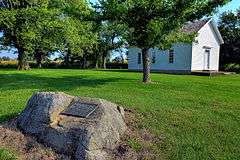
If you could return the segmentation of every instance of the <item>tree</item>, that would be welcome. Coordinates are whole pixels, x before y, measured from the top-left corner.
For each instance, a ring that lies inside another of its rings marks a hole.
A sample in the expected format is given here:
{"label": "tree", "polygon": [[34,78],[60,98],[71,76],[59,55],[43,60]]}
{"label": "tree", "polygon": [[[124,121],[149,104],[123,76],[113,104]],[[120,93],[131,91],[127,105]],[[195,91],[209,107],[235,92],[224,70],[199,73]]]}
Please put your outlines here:
{"label": "tree", "polygon": [[220,55],[220,66],[224,66],[225,64],[232,63],[240,64],[240,20],[240,8],[236,13],[230,12],[226,12],[221,15],[219,25],[219,29],[221,33],[224,40],[224,44],[221,46]]}
{"label": "tree", "polygon": [[94,43],[94,39],[95,35],[87,31],[91,30],[91,23],[83,19],[90,14],[89,7],[85,0],[73,0],[75,1],[61,0],[15,0],[13,1],[1,1],[0,20],[0,29],[4,34],[4,45],[8,46],[12,44],[18,49],[18,69],[21,70],[28,69],[27,58],[30,54],[34,54],[39,66],[41,63],[42,57],[47,55],[52,52],[58,50],[71,53],[72,54],[82,54],[84,49],[91,48]]}
{"label": "tree", "polygon": [[190,42],[194,39],[194,34],[188,35],[185,33],[180,32],[180,29],[186,22],[201,18],[205,16],[209,16],[216,8],[228,2],[230,0],[171,0],[173,1],[165,0],[100,0],[102,14],[104,15],[104,18],[113,21],[115,21],[121,24],[125,24],[128,28],[128,35],[127,37],[129,45],[138,47],[142,49],[143,69],[143,82],[147,83],[151,82],[150,75],[150,58],[148,50],[153,47],[157,47],[161,49],[166,48],[170,48],[172,43],[181,42]]}
{"label": "tree", "polygon": [[[77,57],[81,56],[84,60],[86,58],[87,54],[93,54],[93,50],[97,43],[97,34],[94,30],[94,25],[92,21],[92,19],[90,19],[92,12],[92,10],[86,1],[87,0],[76,0],[72,1],[64,0],[60,1],[56,0],[55,2],[59,8],[62,8],[63,17],[64,21],[64,32],[62,36],[64,47],[61,51],[64,53],[65,57],[65,61],[68,66],[69,61],[71,57]],[[86,67],[86,63],[83,64],[84,69]]]}
{"label": "tree", "polygon": [[3,44],[7,46],[13,45],[18,51],[18,70],[24,70],[29,68],[26,60],[28,55],[33,51],[34,41],[39,38],[37,33],[38,29],[37,30],[39,23],[37,26],[36,24],[41,17],[39,13],[44,14],[51,16],[52,14],[47,9],[48,4],[48,0],[41,0],[37,1],[33,0],[18,0],[8,1],[4,0],[6,1],[1,1],[0,20],[0,30],[3,31]]}
{"label": "tree", "polygon": [[48,12],[45,14],[41,13],[37,13],[39,17],[37,21],[33,22],[33,26],[34,25],[39,27],[35,27],[35,32],[36,32],[38,36],[37,37],[33,42],[32,40],[33,51],[33,55],[36,60],[38,68],[41,68],[42,64],[42,60],[45,59],[52,54],[60,49],[62,45],[62,38],[64,23],[63,21],[59,19],[58,14],[49,14],[54,12]]}
{"label": "tree", "polygon": [[121,36],[126,32],[126,28],[124,25],[116,23],[112,21],[107,20],[104,18],[102,13],[99,4],[91,4],[94,9],[92,12],[91,19],[94,23],[95,29],[93,30],[97,33],[98,37],[98,42],[95,49],[95,68],[98,68],[99,63],[101,62],[101,67],[106,69],[106,65],[107,57],[109,57],[111,51],[117,49],[121,47],[125,41],[124,36]]}
{"label": "tree", "polygon": [[126,44],[124,45],[120,48],[114,50],[120,55],[115,58],[115,62],[119,62],[117,63],[121,62],[123,65],[125,62],[124,54],[127,54],[127,49]]}
{"label": "tree", "polygon": [[[42,38],[43,30],[47,35],[46,30],[56,26],[57,22],[60,22],[59,15],[60,17],[60,12],[58,10],[49,7],[49,0],[15,0],[13,1],[1,1],[0,18],[0,30],[3,31],[3,38],[4,36],[3,44],[6,46],[14,46],[18,51],[18,70],[25,70],[29,68],[27,61],[27,57],[34,52],[35,49],[38,48],[37,46]],[[54,37],[54,35],[51,36]]]}
{"label": "tree", "polygon": [[83,22],[78,19],[73,19],[73,18],[67,20],[65,28],[65,35],[64,33],[63,38],[65,41],[65,51],[66,55],[70,57],[71,55],[74,56],[81,56],[83,57],[87,55],[85,54],[92,54],[94,48],[97,42],[97,34],[92,31],[93,29],[93,27],[92,22]]}
{"label": "tree", "polygon": [[125,29],[124,26],[119,24],[110,22],[109,21],[107,22],[103,22],[102,27],[101,25],[100,38],[100,42],[99,46],[101,51],[102,59],[102,68],[106,68],[106,65],[107,57],[110,56],[110,52],[113,50],[119,49],[123,45],[125,41],[123,37],[121,36],[125,33]]}

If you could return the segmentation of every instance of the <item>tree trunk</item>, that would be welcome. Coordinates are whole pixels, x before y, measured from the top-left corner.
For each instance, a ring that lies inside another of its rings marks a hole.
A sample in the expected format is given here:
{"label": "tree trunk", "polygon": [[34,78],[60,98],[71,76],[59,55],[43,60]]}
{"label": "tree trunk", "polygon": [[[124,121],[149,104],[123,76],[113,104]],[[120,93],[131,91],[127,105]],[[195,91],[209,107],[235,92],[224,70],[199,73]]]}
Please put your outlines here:
{"label": "tree trunk", "polygon": [[28,70],[30,69],[29,64],[28,64],[26,59],[27,57],[25,49],[20,45],[15,33],[13,32],[12,31],[11,35],[13,39],[14,46],[17,48],[18,52],[18,63],[17,70]]}
{"label": "tree trunk", "polygon": [[150,63],[151,63],[149,54],[148,49],[144,48],[142,49],[142,53],[143,69],[143,82],[145,83],[149,83],[151,82],[150,71]]}
{"label": "tree trunk", "polygon": [[95,69],[96,69],[100,68],[98,66],[98,61],[96,59],[95,65]]}
{"label": "tree trunk", "polygon": [[69,67],[70,59],[70,54],[68,53],[67,52],[64,58],[64,61],[66,62],[64,62],[67,67]]}
{"label": "tree trunk", "polygon": [[102,57],[102,68],[105,69],[106,69],[106,56],[104,54]]}
{"label": "tree trunk", "polygon": [[36,51],[36,55],[35,56],[37,64],[38,69],[39,68],[42,68],[42,53],[38,51]]}
{"label": "tree trunk", "polygon": [[24,55],[22,54],[25,54],[19,51],[18,52],[18,65],[17,70],[24,70],[24,61],[23,63],[24,59]]}
{"label": "tree trunk", "polygon": [[107,60],[109,57],[111,53],[111,50],[106,50],[108,51],[103,52],[102,57],[102,68],[104,69],[108,68],[106,66]]}
{"label": "tree trunk", "polygon": [[38,64],[37,62],[37,67],[40,68],[42,68],[42,63],[40,61]]}
{"label": "tree trunk", "polygon": [[99,55],[97,54],[95,54],[94,58],[94,62],[93,66],[95,69],[99,69],[98,68],[99,64],[98,66],[99,59]]}
{"label": "tree trunk", "polygon": [[29,70],[30,69],[29,65],[26,60],[26,53],[22,50],[24,49],[18,49],[18,65],[17,70]]}
{"label": "tree trunk", "polygon": [[87,67],[87,55],[85,54],[83,54],[83,69],[86,69]]}
{"label": "tree trunk", "polygon": [[124,57],[122,52],[120,53],[121,59],[121,63],[124,64]]}

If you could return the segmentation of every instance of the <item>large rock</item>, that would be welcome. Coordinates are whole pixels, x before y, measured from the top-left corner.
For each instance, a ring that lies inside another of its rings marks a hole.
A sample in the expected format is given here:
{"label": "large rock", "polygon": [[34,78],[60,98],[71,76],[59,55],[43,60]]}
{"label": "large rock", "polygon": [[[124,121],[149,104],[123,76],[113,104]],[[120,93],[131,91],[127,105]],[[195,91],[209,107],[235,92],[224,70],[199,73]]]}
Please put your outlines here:
{"label": "large rock", "polygon": [[20,115],[17,120],[18,127],[25,133],[35,136],[38,140],[60,152],[74,157],[77,159],[87,159],[92,160],[103,159],[111,159],[111,155],[107,153],[115,148],[121,137],[126,130],[126,126],[123,119],[124,113],[123,109],[115,104],[109,102],[105,100],[70,96],[63,93],[42,92],[44,93],[38,93],[32,96],[29,101],[25,110]]}

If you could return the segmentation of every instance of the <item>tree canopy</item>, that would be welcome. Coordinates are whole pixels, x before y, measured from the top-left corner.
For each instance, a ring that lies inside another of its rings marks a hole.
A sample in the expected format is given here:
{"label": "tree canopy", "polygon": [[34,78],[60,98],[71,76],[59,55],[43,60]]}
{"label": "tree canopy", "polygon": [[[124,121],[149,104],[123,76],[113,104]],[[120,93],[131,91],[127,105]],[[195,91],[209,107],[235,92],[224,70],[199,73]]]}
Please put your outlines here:
{"label": "tree canopy", "polygon": [[48,4],[48,0],[42,1],[14,1],[2,1],[0,15],[0,28],[3,33],[3,45],[12,45],[18,49],[18,56],[19,64],[18,69],[27,69],[27,65],[25,60],[28,54],[33,51],[34,45],[38,38],[40,34],[38,34],[40,23],[42,23],[42,16],[52,16],[52,12],[50,12],[45,8]]}
{"label": "tree canopy", "polygon": [[233,63],[240,64],[240,47],[239,49],[240,43],[240,8],[236,13],[230,12],[226,12],[221,15],[219,25],[219,29],[221,33],[224,40],[224,44],[221,46],[220,57],[220,65],[223,66],[226,64],[231,63]]}
{"label": "tree canopy", "polygon": [[90,13],[90,8],[85,0],[76,0],[72,1],[62,0],[16,0],[12,1],[1,1],[0,20],[0,30],[3,31],[3,45],[12,45],[18,49],[18,60],[19,62],[18,69],[22,70],[28,68],[26,57],[34,52],[40,54],[46,54],[55,50],[62,50],[63,52],[67,50],[77,54],[81,54],[85,48],[91,48],[96,40],[96,36],[91,31],[92,23],[85,20]]}

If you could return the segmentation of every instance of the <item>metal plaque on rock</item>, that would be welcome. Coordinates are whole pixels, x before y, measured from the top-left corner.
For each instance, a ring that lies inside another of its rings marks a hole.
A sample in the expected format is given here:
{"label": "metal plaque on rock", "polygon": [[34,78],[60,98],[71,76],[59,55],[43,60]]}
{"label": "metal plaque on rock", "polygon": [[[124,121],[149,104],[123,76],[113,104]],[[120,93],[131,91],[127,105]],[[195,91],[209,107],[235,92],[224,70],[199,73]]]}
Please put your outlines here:
{"label": "metal plaque on rock", "polygon": [[75,103],[71,105],[61,113],[61,114],[69,116],[73,116],[77,117],[86,118],[92,114],[98,107],[96,104],[92,104],[77,102],[75,102]]}

